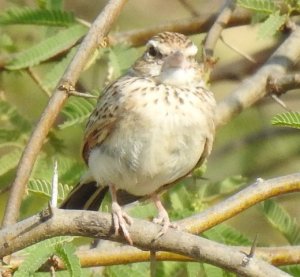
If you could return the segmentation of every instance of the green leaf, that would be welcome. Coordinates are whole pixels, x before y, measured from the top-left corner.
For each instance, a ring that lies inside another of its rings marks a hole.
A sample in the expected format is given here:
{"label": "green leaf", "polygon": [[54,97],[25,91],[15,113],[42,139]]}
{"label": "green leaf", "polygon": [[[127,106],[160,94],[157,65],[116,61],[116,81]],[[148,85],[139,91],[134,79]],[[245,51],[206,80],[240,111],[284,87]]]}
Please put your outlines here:
{"label": "green leaf", "polygon": [[61,124],[58,126],[60,129],[64,129],[71,126],[79,124],[83,122],[88,118],[95,106],[96,102],[96,100],[89,99],[83,98],[75,97],[71,99],[70,99],[62,111],[66,118],[65,122]]}
{"label": "green leaf", "polygon": [[299,244],[300,242],[300,227],[296,221],[296,219],[291,217],[283,207],[282,207],[273,200],[267,200],[262,203],[262,210],[264,215],[267,219],[275,228],[279,230],[282,235],[288,240],[290,244],[295,245]]}
{"label": "green leaf", "polygon": [[288,127],[299,128],[300,130],[300,112],[288,112],[280,114],[279,114],[273,117],[272,122],[273,125],[283,126]]}
{"label": "green leaf", "polygon": [[17,165],[21,156],[22,152],[21,149],[15,148],[15,149],[6,154],[3,154],[0,159],[0,176],[6,173],[10,170],[14,169]]}
{"label": "green leaf", "polygon": [[252,241],[243,234],[241,233],[237,230],[232,227],[225,224],[220,224],[211,229],[204,232],[204,236],[215,241],[216,241],[227,244],[228,245],[233,245],[237,246],[242,245],[251,245]]}
{"label": "green leaf", "polygon": [[42,81],[44,86],[50,90],[53,90],[57,85],[60,79],[73,58],[78,48],[79,47],[73,47],[63,59],[58,62],[54,63],[55,64],[51,66],[51,68],[45,76],[44,80]]}
{"label": "green leaf", "polygon": [[31,250],[28,251],[28,255],[24,261],[20,266],[16,272],[14,273],[14,277],[21,277],[32,276],[32,274],[36,271],[46,262],[48,258],[52,256],[54,252],[55,251],[54,246],[50,247],[47,243],[43,242],[40,242],[42,243],[38,243],[34,246],[39,246],[35,249],[30,251]]}
{"label": "green leaf", "polygon": [[239,6],[250,10],[256,12],[265,13],[270,14],[276,11],[277,7],[273,0],[238,0],[237,2]]}
{"label": "green leaf", "polygon": [[47,38],[36,45],[19,53],[15,57],[6,67],[7,69],[14,70],[25,68],[36,65],[68,49],[74,45],[84,34],[86,32],[86,28],[80,25],[74,25],[74,26],[67,28],[48,38]]}
{"label": "green leaf", "polygon": [[127,70],[132,64],[132,63],[137,56],[137,50],[133,48],[129,48],[129,47],[125,45],[120,44],[108,49],[108,54],[109,66],[112,70],[112,76],[109,78],[113,80],[117,78]]}
{"label": "green leaf", "polygon": [[287,17],[286,15],[280,15],[280,12],[278,11],[273,14],[270,15],[260,26],[258,32],[258,37],[261,38],[271,37],[271,36],[275,35],[278,30],[285,24]]}
{"label": "green leaf", "polygon": [[2,125],[5,122],[17,127],[20,133],[23,132],[29,131],[31,128],[31,123],[27,120],[25,119],[23,115],[21,115],[13,105],[5,101],[0,101],[0,122],[3,122]]}
{"label": "green leaf", "polygon": [[[28,191],[32,193],[39,194],[45,197],[49,198],[51,197],[52,187],[51,182],[46,180],[40,179],[33,179],[33,178],[29,180],[28,187]],[[62,201],[62,200],[66,198],[66,197],[69,193],[71,191],[72,187],[68,185],[59,183],[58,186],[58,200]]]}
{"label": "green leaf", "polygon": [[4,25],[13,24],[23,24],[21,25],[28,24],[40,25],[55,26],[68,26],[75,23],[75,19],[73,13],[59,10],[35,9],[26,7],[22,8],[13,8],[8,10],[0,15],[0,24]]}
{"label": "green leaf", "polygon": [[62,244],[59,244],[55,246],[55,254],[60,258],[61,258],[64,263],[64,264],[68,270],[71,277],[80,277],[81,275],[81,267],[79,259],[75,254],[75,252],[76,248],[70,243],[66,243]]}

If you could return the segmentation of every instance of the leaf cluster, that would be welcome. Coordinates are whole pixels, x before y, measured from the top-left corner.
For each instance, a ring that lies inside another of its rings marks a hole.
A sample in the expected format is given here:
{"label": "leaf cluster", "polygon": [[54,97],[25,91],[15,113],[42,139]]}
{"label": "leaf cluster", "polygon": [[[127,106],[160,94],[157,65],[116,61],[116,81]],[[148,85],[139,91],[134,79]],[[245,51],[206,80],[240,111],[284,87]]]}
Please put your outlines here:
{"label": "leaf cluster", "polygon": [[237,0],[238,5],[253,12],[253,16],[252,19],[253,23],[261,22],[258,32],[258,38],[265,38],[273,36],[278,33],[279,30],[283,29],[285,25],[289,22],[291,16],[300,12],[300,2],[296,0],[282,0],[278,1],[268,0]]}

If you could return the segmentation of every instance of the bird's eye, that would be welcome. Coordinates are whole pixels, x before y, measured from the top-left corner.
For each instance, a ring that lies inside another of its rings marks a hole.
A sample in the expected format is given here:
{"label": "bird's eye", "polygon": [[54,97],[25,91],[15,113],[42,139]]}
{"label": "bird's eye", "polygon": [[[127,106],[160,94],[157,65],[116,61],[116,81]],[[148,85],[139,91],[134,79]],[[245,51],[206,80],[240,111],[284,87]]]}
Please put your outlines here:
{"label": "bird's eye", "polygon": [[152,57],[161,58],[162,56],[162,55],[155,47],[151,46],[150,46],[148,50],[148,54]]}

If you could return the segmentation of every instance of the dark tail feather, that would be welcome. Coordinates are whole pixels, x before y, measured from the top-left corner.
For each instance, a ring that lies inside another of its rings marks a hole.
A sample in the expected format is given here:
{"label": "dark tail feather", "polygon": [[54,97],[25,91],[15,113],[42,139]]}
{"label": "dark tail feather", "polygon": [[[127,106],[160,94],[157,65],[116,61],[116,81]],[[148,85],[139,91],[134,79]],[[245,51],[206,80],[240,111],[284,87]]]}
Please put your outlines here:
{"label": "dark tail feather", "polygon": [[76,186],[74,188],[70,193],[68,197],[64,200],[60,207],[62,209],[68,209],[89,210],[98,211],[102,201],[108,189],[107,185],[106,187],[98,186],[96,182],[93,181],[88,183],[83,183]]}

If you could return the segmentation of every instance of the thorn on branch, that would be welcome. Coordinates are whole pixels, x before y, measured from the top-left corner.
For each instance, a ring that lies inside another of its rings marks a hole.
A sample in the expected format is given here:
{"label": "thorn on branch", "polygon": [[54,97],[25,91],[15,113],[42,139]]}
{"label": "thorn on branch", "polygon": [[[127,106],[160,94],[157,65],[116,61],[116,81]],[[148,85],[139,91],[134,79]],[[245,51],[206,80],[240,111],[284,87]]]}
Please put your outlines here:
{"label": "thorn on branch", "polygon": [[70,96],[74,96],[86,98],[98,98],[98,97],[88,93],[84,92],[80,92],[76,91],[74,86],[71,84],[66,82],[64,83],[58,87],[58,89],[64,91]]}
{"label": "thorn on branch", "polygon": [[290,90],[296,89],[300,89],[300,74],[298,73],[293,73],[289,74],[285,74],[284,76],[271,76],[267,79],[267,83],[266,88],[269,94],[275,94],[276,96],[280,96]]}
{"label": "thorn on branch", "polygon": [[50,202],[49,204],[48,202],[48,207],[40,212],[39,215],[41,223],[42,222],[44,222],[48,220],[53,217],[54,212],[52,207],[51,206]]}
{"label": "thorn on branch", "polygon": [[251,248],[249,254],[248,254],[244,252],[241,252],[246,255],[243,257],[241,265],[245,267],[250,262],[251,258],[253,258],[255,252],[257,241],[258,236],[256,233],[256,235],[251,246]]}
{"label": "thorn on branch", "polygon": [[52,191],[51,200],[50,204],[51,208],[55,208],[57,207],[58,189],[58,166],[57,161],[55,161],[54,166],[52,181]]}
{"label": "thorn on branch", "polygon": [[289,111],[291,111],[290,107],[289,109],[288,106],[284,103],[285,102],[281,100],[277,95],[273,94],[271,94],[272,99],[278,104],[286,110]]}

